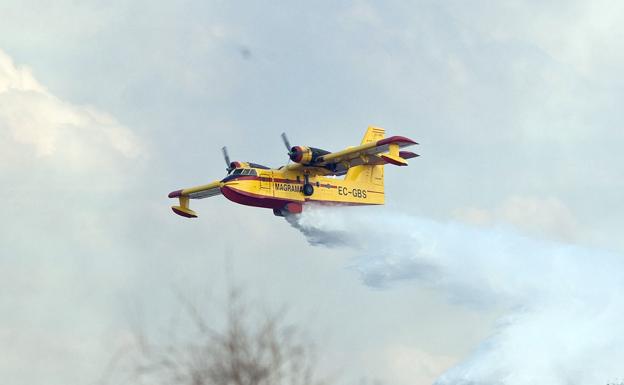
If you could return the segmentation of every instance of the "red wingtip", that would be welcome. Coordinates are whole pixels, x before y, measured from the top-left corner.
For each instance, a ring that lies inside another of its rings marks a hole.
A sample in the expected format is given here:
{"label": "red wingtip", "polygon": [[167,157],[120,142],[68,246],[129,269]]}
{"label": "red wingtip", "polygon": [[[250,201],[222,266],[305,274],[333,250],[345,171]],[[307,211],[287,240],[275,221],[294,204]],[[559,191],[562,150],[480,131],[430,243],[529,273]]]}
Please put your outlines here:
{"label": "red wingtip", "polygon": [[400,143],[419,144],[411,139],[401,136],[393,136],[383,139],[379,140],[377,143],[378,146],[382,146],[387,144],[398,143],[396,144]]}
{"label": "red wingtip", "polygon": [[168,195],[169,198],[175,198],[180,196],[182,191],[183,190],[175,190],[177,191],[170,192]]}

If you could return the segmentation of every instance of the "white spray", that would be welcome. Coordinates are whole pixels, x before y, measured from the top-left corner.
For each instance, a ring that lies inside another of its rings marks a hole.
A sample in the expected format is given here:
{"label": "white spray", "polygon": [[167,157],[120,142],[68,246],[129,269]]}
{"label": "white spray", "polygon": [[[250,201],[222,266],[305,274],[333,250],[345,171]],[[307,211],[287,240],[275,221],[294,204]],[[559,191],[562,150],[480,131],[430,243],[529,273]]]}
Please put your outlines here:
{"label": "white spray", "polygon": [[501,384],[511,385],[540,384],[586,384],[606,385],[624,377],[624,260],[620,255],[576,246],[537,240],[521,236],[508,229],[489,229],[471,227],[457,223],[442,223],[391,212],[381,207],[366,210],[307,207],[301,216],[287,218],[291,224],[302,232],[311,244],[329,247],[343,246],[356,250],[355,268],[360,272],[366,285],[382,287],[401,280],[415,280],[446,293],[450,299],[468,306],[502,306],[509,311],[496,332],[465,360],[445,373],[436,381],[436,385]]}

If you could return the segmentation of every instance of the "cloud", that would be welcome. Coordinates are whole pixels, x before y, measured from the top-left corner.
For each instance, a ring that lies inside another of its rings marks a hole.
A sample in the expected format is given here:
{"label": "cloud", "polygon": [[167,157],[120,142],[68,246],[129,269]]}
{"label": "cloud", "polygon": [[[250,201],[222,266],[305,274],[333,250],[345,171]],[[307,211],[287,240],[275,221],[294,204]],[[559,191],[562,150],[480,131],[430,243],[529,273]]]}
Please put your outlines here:
{"label": "cloud", "polygon": [[[428,384],[432,382],[449,367],[456,363],[456,358],[438,354],[432,354],[407,345],[396,345],[386,347],[382,352],[382,367],[379,372],[387,371],[387,375],[384,378],[388,383],[411,384]],[[371,356],[375,356],[371,351]]]}
{"label": "cloud", "polygon": [[453,15],[464,22],[471,18],[478,18],[479,22],[470,24],[484,35],[499,41],[508,42],[514,40],[527,42],[538,47],[557,61],[572,66],[581,76],[599,81],[604,84],[613,81],[617,70],[624,62],[624,55],[618,48],[624,35],[624,31],[617,17],[624,9],[621,3],[608,0],[588,1],[571,1],[566,3],[533,1],[496,3],[484,2],[480,4],[463,4],[456,2],[448,8]]}
{"label": "cloud", "polygon": [[[227,143],[234,157],[278,166],[285,160],[278,134],[286,129],[296,142],[334,150],[357,142],[367,124],[374,123],[422,142],[423,156],[406,170],[387,170],[388,204],[444,220],[457,207],[471,208],[489,224],[510,223],[525,232],[567,239],[582,237],[574,224],[566,231],[566,215],[548,197],[559,200],[583,225],[580,231],[595,231],[602,245],[624,248],[620,235],[622,181],[620,82],[622,26],[617,23],[620,5],[610,1],[528,2],[369,2],[309,4],[292,3],[275,6],[198,1],[155,5],[151,2],[55,2],[51,6],[30,0],[4,2],[0,42],[19,64],[8,68],[32,73],[60,103],[52,103],[37,90],[32,91],[58,115],[51,129],[44,109],[12,107],[12,111],[46,117],[15,134],[3,119],[0,130],[5,219],[1,239],[15,259],[2,267],[15,292],[28,289],[40,302],[15,300],[36,309],[83,291],[95,295],[123,288],[129,270],[136,269],[135,282],[155,281],[156,269],[168,270],[161,281],[204,282],[214,267],[221,244],[236,245],[234,256],[262,249],[263,262],[250,258],[240,265],[259,283],[279,287],[268,298],[315,307],[334,301],[323,317],[334,325],[358,324],[362,338],[374,337],[381,348],[397,333],[396,327],[376,328],[380,314],[425,310],[436,319],[450,319],[444,329],[428,332],[436,320],[416,326],[397,317],[396,326],[404,326],[403,336],[423,335],[414,345],[431,350],[437,348],[430,337],[466,330],[445,347],[450,354],[465,354],[476,325],[467,326],[465,314],[449,318],[449,310],[425,306],[404,291],[393,291],[382,304],[362,321],[354,299],[365,309],[374,298],[365,288],[356,295],[345,289],[340,260],[321,264],[318,250],[304,247],[288,228],[274,226],[269,213],[214,200],[195,203],[202,216],[198,223],[179,222],[170,217],[163,193],[222,175],[224,166],[218,148]],[[76,307],[72,300],[57,308],[71,314],[79,307],[95,325],[113,321],[118,315],[91,297]],[[114,124],[135,139],[140,155],[134,158],[84,106],[114,117]],[[150,172],[141,174],[136,170],[146,152],[144,140],[149,140]],[[498,211],[513,195],[536,202],[513,203],[515,214]],[[263,248],[266,239],[289,239],[291,247]],[[319,279],[302,284],[298,272],[317,270]],[[50,318],[45,311],[36,314],[19,311],[23,319]],[[533,205],[540,220],[522,216],[521,210]],[[251,60],[242,60],[240,47],[248,47]],[[238,221],[247,231],[229,231]],[[2,76],[17,82],[23,75]],[[218,228],[208,219],[219,218]]]}
{"label": "cloud", "polygon": [[[95,168],[109,170],[116,166],[118,160],[134,160],[146,155],[145,149],[134,134],[108,114],[90,106],[78,106],[62,100],[51,93],[35,79],[29,68],[16,66],[7,54],[0,50],[0,127],[3,131],[0,146],[4,153],[11,155],[11,162],[24,162],[24,158],[42,162],[56,161],[58,166],[75,171],[86,172]],[[6,168],[10,163],[3,163]]]}
{"label": "cloud", "polygon": [[582,234],[580,225],[572,212],[561,200],[555,197],[543,197],[514,195],[507,198],[495,207],[490,209],[471,207],[456,209],[454,217],[469,224],[491,226],[508,224],[529,235],[537,237],[554,239],[573,242],[578,241]]}
{"label": "cloud", "polygon": [[110,323],[111,300],[116,288],[122,286],[132,272],[130,264],[119,270],[114,246],[125,223],[124,218],[132,204],[124,202],[124,196],[135,188],[134,183],[147,156],[147,151],[139,137],[109,114],[91,106],[77,105],[56,96],[40,83],[29,68],[15,64],[7,54],[0,50],[0,146],[3,187],[0,193],[4,203],[3,220],[0,224],[0,243],[5,246],[0,254],[0,279],[3,283],[4,294],[0,299],[0,354],[11,359],[1,361],[0,366],[4,380],[10,383],[47,383],[54,384],[91,382],[92,376],[100,370],[101,354],[100,340]]}

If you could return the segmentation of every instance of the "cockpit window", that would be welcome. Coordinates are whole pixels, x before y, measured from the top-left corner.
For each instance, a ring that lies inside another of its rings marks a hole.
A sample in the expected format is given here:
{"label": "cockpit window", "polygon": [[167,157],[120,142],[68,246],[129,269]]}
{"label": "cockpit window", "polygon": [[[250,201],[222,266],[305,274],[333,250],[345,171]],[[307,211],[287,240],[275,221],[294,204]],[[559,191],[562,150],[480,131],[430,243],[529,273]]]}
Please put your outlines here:
{"label": "cockpit window", "polygon": [[240,168],[234,170],[227,175],[229,175],[235,176],[233,175],[245,176],[249,175],[250,176],[257,176],[257,173],[255,169],[244,169]]}
{"label": "cockpit window", "polygon": [[257,173],[255,169],[244,169],[241,175],[244,175],[257,176]]}

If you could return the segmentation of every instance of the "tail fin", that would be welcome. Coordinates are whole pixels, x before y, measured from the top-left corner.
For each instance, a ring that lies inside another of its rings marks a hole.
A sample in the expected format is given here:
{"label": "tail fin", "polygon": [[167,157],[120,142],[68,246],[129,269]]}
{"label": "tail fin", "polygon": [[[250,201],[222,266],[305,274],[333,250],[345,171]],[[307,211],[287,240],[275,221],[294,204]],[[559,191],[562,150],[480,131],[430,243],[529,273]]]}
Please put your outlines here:
{"label": "tail fin", "polygon": [[[383,165],[360,165],[349,168],[344,180],[362,182],[367,182],[379,187],[383,192],[384,180],[384,170]],[[382,128],[369,126],[361,143],[364,144],[377,141],[383,139],[385,135],[385,130]]]}

